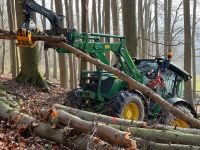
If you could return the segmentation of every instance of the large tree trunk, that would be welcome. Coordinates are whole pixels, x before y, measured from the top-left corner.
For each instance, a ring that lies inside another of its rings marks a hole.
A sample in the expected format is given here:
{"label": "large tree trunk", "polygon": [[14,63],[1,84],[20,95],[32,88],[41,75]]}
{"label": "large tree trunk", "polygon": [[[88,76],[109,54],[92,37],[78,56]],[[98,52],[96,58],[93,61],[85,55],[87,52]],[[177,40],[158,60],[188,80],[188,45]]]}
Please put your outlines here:
{"label": "large tree trunk", "polygon": [[[45,76],[48,81],[50,77],[49,70],[49,64],[48,55],[48,51],[45,50],[44,53],[45,58],[44,56],[45,60]],[[43,16],[42,21],[43,31],[47,30],[46,29],[46,18],[44,17]],[[45,7],[45,0],[42,0],[42,6]]]}
{"label": "large tree trunk", "polygon": [[[64,54],[60,54],[58,55],[59,61],[60,75],[60,79],[61,87],[66,88],[67,88],[68,84],[68,77],[67,66],[67,62],[66,55]],[[63,8],[62,1],[60,0],[55,0],[55,4],[56,12],[59,14],[63,14]],[[64,23],[62,26],[64,27]]]}
{"label": "large tree trunk", "polygon": [[192,87],[193,91],[193,99],[195,102],[196,98],[196,56],[195,43],[196,27],[196,0],[192,0],[194,1],[193,12],[193,18],[192,33],[192,41],[191,39],[192,43],[192,65],[193,81],[193,89]]}
{"label": "large tree trunk", "polygon": [[[55,50],[53,53],[53,78],[57,79],[57,54]],[[51,10],[54,11],[54,6],[53,8],[54,0],[51,0]]]}
{"label": "large tree trunk", "polygon": [[[111,2],[110,0],[104,0],[103,4],[104,6],[104,20],[105,18],[104,24],[105,30],[105,34],[110,34],[110,21],[111,17],[110,12],[111,8],[110,10]],[[111,56],[110,52],[106,52],[105,55],[106,53],[106,57],[107,59],[109,64],[110,64]],[[105,38],[105,40],[104,38],[105,42],[110,42],[106,40],[110,40]]]}
{"label": "large tree trunk", "polygon": [[[184,70],[185,70],[189,73],[191,74],[191,33],[190,16],[190,1],[186,0],[183,0],[184,12]],[[194,105],[194,103],[193,101],[191,92],[192,92],[191,80],[190,80],[186,82],[185,81],[184,88],[184,99],[188,101],[191,105]]]}
{"label": "large tree trunk", "polygon": [[137,57],[137,36],[136,13],[136,0],[123,0],[122,2],[123,14],[123,18],[124,34],[125,35],[127,42],[127,49],[128,49],[131,56],[132,57]]}
{"label": "large tree trunk", "polygon": [[[88,0],[81,0],[82,15],[82,32],[87,32],[88,30]],[[86,70],[87,70],[87,62],[86,62],[83,60],[81,60],[81,71]]]}
{"label": "large tree trunk", "polygon": [[159,46],[158,41],[159,43],[158,39],[158,35],[159,37],[158,32],[158,0],[154,0],[155,4],[154,3],[155,8],[154,6],[155,12],[155,35],[156,49],[156,57],[159,57],[160,56],[159,51]]}
{"label": "large tree trunk", "polygon": [[[17,75],[17,68],[15,67],[17,67],[16,63],[17,65],[16,61],[17,63],[16,58],[16,50],[15,41],[13,40],[14,41],[10,41],[10,54],[11,64],[11,68],[12,78],[15,78]],[[15,29],[15,8],[11,7],[14,5],[12,5],[13,1],[9,0],[7,0],[7,8],[8,16],[8,20],[10,31],[14,31]]]}
{"label": "large tree trunk", "polygon": [[[1,68],[1,74],[4,74],[5,68],[5,56],[6,52],[5,45],[5,40],[2,40],[2,46],[1,44],[2,48],[2,53]],[[4,29],[4,25],[5,27],[4,22],[4,1],[1,2],[0,11],[0,23],[2,28]]]}
{"label": "large tree trunk", "polygon": [[143,21],[143,0],[138,0],[138,36],[140,37],[139,40],[138,44],[139,50],[139,58],[143,58],[145,57],[145,53],[143,45],[144,45],[144,38],[143,40],[144,36]]}
{"label": "large tree trunk", "polygon": [[[72,54],[68,54],[69,64],[70,80],[69,78],[70,85],[70,89],[74,89],[76,86],[75,87],[76,83],[74,82],[78,81],[76,79],[76,75],[75,71],[76,72],[75,68],[76,68],[75,60]],[[69,19],[72,26],[74,26],[74,22],[73,11],[73,1],[71,0],[67,1],[69,0],[65,0],[65,11],[66,15]]]}
{"label": "large tree trunk", "polygon": [[[39,63],[38,56],[38,46],[35,47],[37,48],[20,48],[21,55],[20,53],[21,59],[21,70],[17,78],[17,81],[29,83],[33,85],[38,86],[45,88],[47,88],[47,84],[46,83],[41,76],[38,69],[38,61]],[[16,0],[15,2],[16,6],[17,22],[17,26],[20,27],[22,22],[23,22],[25,17],[24,16],[23,11],[20,10],[23,10],[23,0]]]}
{"label": "large tree trunk", "polygon": [[98,0],[98,23],[99,29],[99,33],[102,33],[102,27],[101,23],[102,19],[101,12],[101,0]]}
{"label": "large tree trunk", "polygon": [[77,28],[80,32],[80,13],[79,0],[76,0],[75,4],[76,2],[76,18],[77,24]]}
{"label": "large tree trunk", "polygon": [[[73,53],[78,57],[95,65],[102,69],[115,75],[121,79],[127,82],[130,90],[135,89],[139,90],[140,91],[145,95],[151,99],[153,101],[157,103],[161,106],[167,111],[171,113],[178,118],[179,118],[191,125],[191,127],[198,128],[200,128],[200,121],[196,119],[189,116],[183,112],[176,108],[171,104],[166,101],[152,90],[144,85],[131,78],[131,77],[117,69],[111,67],[111,66],[104,64],[101,62],[93,58],[81,51],[61,41],[59,42],[50,42],[48,43],[58,47],[67,49],[69,52]],[[0,38],[5,39],[16,39],[16,35],[11,33],[4,30],[0,30]],[[55,38],[55,40],[62,39],[64,38],[62,37],[61,37],[41,36],[34,36],[31,38],[35,39],[51,41],[52,40]]]}

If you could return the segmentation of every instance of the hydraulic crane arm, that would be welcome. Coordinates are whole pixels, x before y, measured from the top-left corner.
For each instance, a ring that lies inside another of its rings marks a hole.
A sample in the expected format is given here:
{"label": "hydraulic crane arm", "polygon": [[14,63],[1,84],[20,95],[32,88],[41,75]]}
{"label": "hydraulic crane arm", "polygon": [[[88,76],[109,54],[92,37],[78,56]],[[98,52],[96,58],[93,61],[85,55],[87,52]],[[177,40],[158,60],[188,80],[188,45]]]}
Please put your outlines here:
{"label": "hydraulic crane arm", "polygon": [[[54,12],[45,8],[45,7],[41,6],[38,4],[33,0],[24,0],[24,4],[25,24],[27,21],[27,23],[31,21],[31,16],[32,12],[36,12],[42,15],[47,18],[50,22],[52,27],[51,26],[51,30],[45,31],[48,35],[63,35],[67,38],[67,43],[74,47],[75,47],[95,58],[100,60],[102,62],[109,65],[109,61],[105,55],[105,53],[111,51],[116,54],[117,57],[122,70],[123,71],[127,74],[141,82],[140,73],[138,72],[136,67],[130,55],[125,47],[125,37],[113,35],[102,34],[90,33],[92,34],[84,33],[79,33],[74,29],[64,29],[63,26],[63,22],[64,16],[62,15],[57,14]],[[61,53],[65,53],[68,52],[64,49],[56,48],[57,52]],[[110,42],[110,38],[113,38],[118,39],[118,42]],[[107,42],[102,42],[101,43],[100,38],[105,38]],[[45,49],[48,49],[50,46],[49,47],[47,43],[45,45]]]}
{"label": "hydraulic crane arm", "polygon": [[57,35],[59,32],[59,30],[63,29],[63,22],[64,16],[62,15],[57,14],[54,12],[50,10],[45,8],[46,7],[41,6],[38,4],[33,0],[24,0],[24,6],[25,20],[28,21],[30,20],[32,12],[36,12],[42,15],[48,19],[50,21],[51,25],[51,34]]}

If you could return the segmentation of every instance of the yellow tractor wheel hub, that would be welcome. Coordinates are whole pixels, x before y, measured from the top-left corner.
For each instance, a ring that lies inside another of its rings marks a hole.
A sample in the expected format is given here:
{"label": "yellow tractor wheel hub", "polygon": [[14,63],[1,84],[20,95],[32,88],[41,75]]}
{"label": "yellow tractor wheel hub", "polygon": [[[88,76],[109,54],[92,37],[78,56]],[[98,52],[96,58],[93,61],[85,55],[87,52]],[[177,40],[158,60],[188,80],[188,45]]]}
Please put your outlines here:
{"label": "yellow tractor wheel hub", "polygon": [[123,116],[125,119],[134,120],[139,120],[139,113],[140,113],[138,105],[135,103],[128,103],[125,107],[124,109]]}
{"label": "yellow tractor wheel hub", "polygon": [[173,126],[184,128],[189,128],[190,127],[189,124],[182,120],[178,118],[175,118],[171,123],[172,127]]}

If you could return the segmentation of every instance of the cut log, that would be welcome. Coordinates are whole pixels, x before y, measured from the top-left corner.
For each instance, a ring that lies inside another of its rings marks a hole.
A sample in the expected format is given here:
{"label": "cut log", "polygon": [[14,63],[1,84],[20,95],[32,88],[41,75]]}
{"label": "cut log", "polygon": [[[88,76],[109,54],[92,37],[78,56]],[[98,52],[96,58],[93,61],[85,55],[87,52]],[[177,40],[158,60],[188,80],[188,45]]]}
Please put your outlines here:
{"label": "cut log", "polygon": [[[101,123],[97,123],[83,120],[73,115],[61,110],[53,110],[49,115],[49,111],[45,110],[42,110],[41,112],[42,116],[46,116],[51,117],[54,119],[52,120],[56,120],[56,124],[60,123],[59,122],[66,125],[67,127],[76,129],[77,130],[81,132],[87,133],[92,132],[96,135],[95,136],[99,137],[107,142],[111,143],[109,144],[117,145],[131,149],[135,149],[137,148],[136,143],[134,140],[129,139],[130,132],[121,131],[114,128]],[[58,114],[55,118],[53,117],[54,115],[52,114]]]}
{"label": "cut log", "polygon": [[26,128],[33,131],[32,132],[33,134],[45,139],[53,141],[59,144],[62,144],[73,149],[76,148],[76,149],[87,150],[88,148],[95,149],[102,149],[100,150],[109,149],[118,149],[120,148],[114,146],[114,147],[109,144],[108,144],[89,134],[83,134],[79,135],[73,134],[73,138],[68,136],[71,130],[70,128],[68,131],[68,128],[62,129],[52,129],[50,125],[51,124],[47,124],[39,122],[38,122],[32,117],[26,114],[20,113],[17,107],[14,106],[12,101],[6,101],[8,100],[4,97],[0,97],[0,119],[7,120],[13,122],[16,126],[16,128],[22,129]]}
{"label": "cut log", "polygon": [[[111,67],[111,66],[104,64],[98,60],[97,60],[93,58],[81,51],[69,45],[64,42],[49,42],[48,39],[51,36],[35,36],[38,37],[38,40],[48,41],[48,43],[52,45],[57,47],[66,49],[67,51],[65,52],[70,52],[75,54],[78,57],[92,64],[97,66],[102,69],[115,75],[121,79],[127,82],[130,90],[135,89],[136,89],[140,91],[145,95],[151,99],[153,101],[157,103],[165,109],[170,113],[171,113],[178,118],[179,118],[190,124],[191,127],[196,128],[200,128],[200,121],[186,114],[175,107],[171,104],[166,101],[152,90],[144,85],[143,85],[132,78],[126,74],[122,72],[121,71]],[[1,33],[0,38],[4,38],[5,40],[4,36],[7,36],[7,39],[9,39],[9,36],[2,32],[4,31],[0,30]],[[15,39],[12,37],[10,36],[10,39]],[[37,38],[33,39],[36,40],[36,39]]]}
{"label": "cut log", "polygon": [[146,122],[138,121],[125,120],[125,119],[113,117],[104,115],[91,112],[89,112],[73,108],[65,106],[59,104],[55,104],[54,103],[53,108],[56,108],[58,110],[63,110],[73,115],[77,115],[75,116],[79,117],[84,120],[95,122],[102,122],[108,124],[113,124],[126,126],[143,127],[147,127],[147,126]]}
{"label": "cut log", "polygon": [[200,148],[199,146],[184,145],[178,144],[170,144],[172,143],[165,144],[161,143],[157,143],[150,141],[149,141],[142,139],[138,138],[134,138],[137,142],[138,148],[144,149],[157,150],[199,150]]}
{"label": "cut log", "polygon": [[191,145],[200,146],[200,135],[191,134],[187,134],[170,131],[151,129],[140,128],[132,127],[128,128],[124,127],[121,126],[121,127],[115,125],[111,125],[111,126],[117,128],[115,129],[120,129],[124,131],[127,130],[131,132],[132,138],[136,137],[144,139],[148,141],[153,141],[167,143],[176,143],[180,144]]}
{"label": "cut log", "polygon": [[112,117],[104,115],[91,112],[89,112],[73,108],[66,106],[64,106],[60,104],[55,104],[54,103],[53,108],[55,108],[58,110],[63,110],[71,114],[81,118],[81,119],[94,122],[102,122],[107,124],[111,124],[123,126],[134,127],[146,128],[153,129],[151,128],[162,130],[169,130],[175,132],[181,132],[185,133],[196,134],[200,135],[200,131],[199,129],[185,128],[179,128],[177,127],[175,128],[171,126],[168,126],[159,124],[155,124],[151,126],[149,126],[145,123],[147,122],[135,121],[127,120],[125,119]]}

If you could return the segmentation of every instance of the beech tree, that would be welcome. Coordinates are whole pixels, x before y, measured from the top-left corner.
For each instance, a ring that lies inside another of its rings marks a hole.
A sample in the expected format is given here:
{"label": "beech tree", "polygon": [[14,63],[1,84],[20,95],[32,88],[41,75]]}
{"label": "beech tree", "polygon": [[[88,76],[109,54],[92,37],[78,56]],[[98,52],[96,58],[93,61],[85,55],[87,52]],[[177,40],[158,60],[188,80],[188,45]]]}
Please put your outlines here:
{"label": "beech tree", "polygon": [[[12,78],[15,78],[17,75],[17,65],[16,61],[17,63],[16,56],[16,50],[15,41],[13,40],[14,41],[10,41],[10,50],[11,68]],[[15,16],[15,8],[12,7],[12,3],[15,1],[11,0],[13,1],[10,0],[7,0],[7,5],[8,21],[10,31],[14,31],[16,27],[15,26],[15,21],[16,23]]]}
{"label": "beech tree", "polygon": [[[66,55],[61,53],[58,55],[59,61],[60,77],[60,81],[61,87],[66,88],[67,88],[68,84],[67,79],[68,75],[67,68]],[[55,0],[55,4],[56,12],[59,14],[63,14],[63,5],[61,0]],[[64,22],[62,26],[64,27]]]}
{"label": "beech tree", "polygon": [[196,54],[195,50],[196,51],[195,47],[195,43],[196,27],[196,9],[197,5],[196,7],[197,1],[195,0],[192,1],[194,2],[193,9],[193,19],[192,23],[193,21],[192,26],[192,65],[193,81],[193,89],[192,87],[193,91],[193,100],[196,100]]}
{"label": "beech tree", "polygon": [[[20,49],[21,63],[21,70],[18,76],[17,77],[17,81],[28,83],[46,88],[47,88],[47,83],[44,81],[39,72],[38,67],[39,60],[38,59],[38,48],[37,46],[34,48],[27,47],[25,48],[21,47]],[[16,8],[17,20],[17,26],[20,27],[25,18],[22,9],[23,11],[23,0],[16,0],[15,3],[17,10]]]}
{"label": "beech tree", "polygon": [[[44,56],[45,60],[45,76],[48,81],[50,77],[49,69],[49,65],[48,54],[49,52],[45,50],[44,53],[45,58]],[[43,27],[43,31],[47,30],[46,29],[46,19],[47,18],[43,17],[42,22]],[[45,7],[45,0],[42,0],[42,6]]]}
{"label": "beech tree", "polygon": [[[2,40],[2,44],[1,42],[2,46],[1,44],[2,49],[2,53],[1,68],[1,74],[4,74],[5,68],[5,57],[6,49],[5,40]],[[0,7],[0,24],[3,29],[5,26],[5,25],[4,21],[5,23],[4,18],[4,3],[5,5],[4,1],[1,1],[0,4],[1,4]]]}
{"label": "beech tree", "polygon": [[[90,1],[86,0],[81,0],[81,4],[82,14],[82,32],[87,32],[88,30],[88,2]],[[81,60],[81,71],[86,70],[87,70],[87,62],[86,62],[83,60]]]}
{"label": "beech tree", "polygon": [[131,56],[133,57],[137,57],[137,37],[136,20],[136,0],[124,0],[122,1],[123,15],[123,24],[124,34],[126,38],[127,42],[127,47]]}
{"label": "beech tree", "polygon": [[[191,32],[190,15],[190,1],[186,0],[183,0],[184,12],[184,68],[187,72],[191,74]],[[191,92],[192,92],[191,80],[190,80],[186,82],[185,81],[184,88],[184,99],[185,99],[193,105],[194,103],[193,101]]]}

